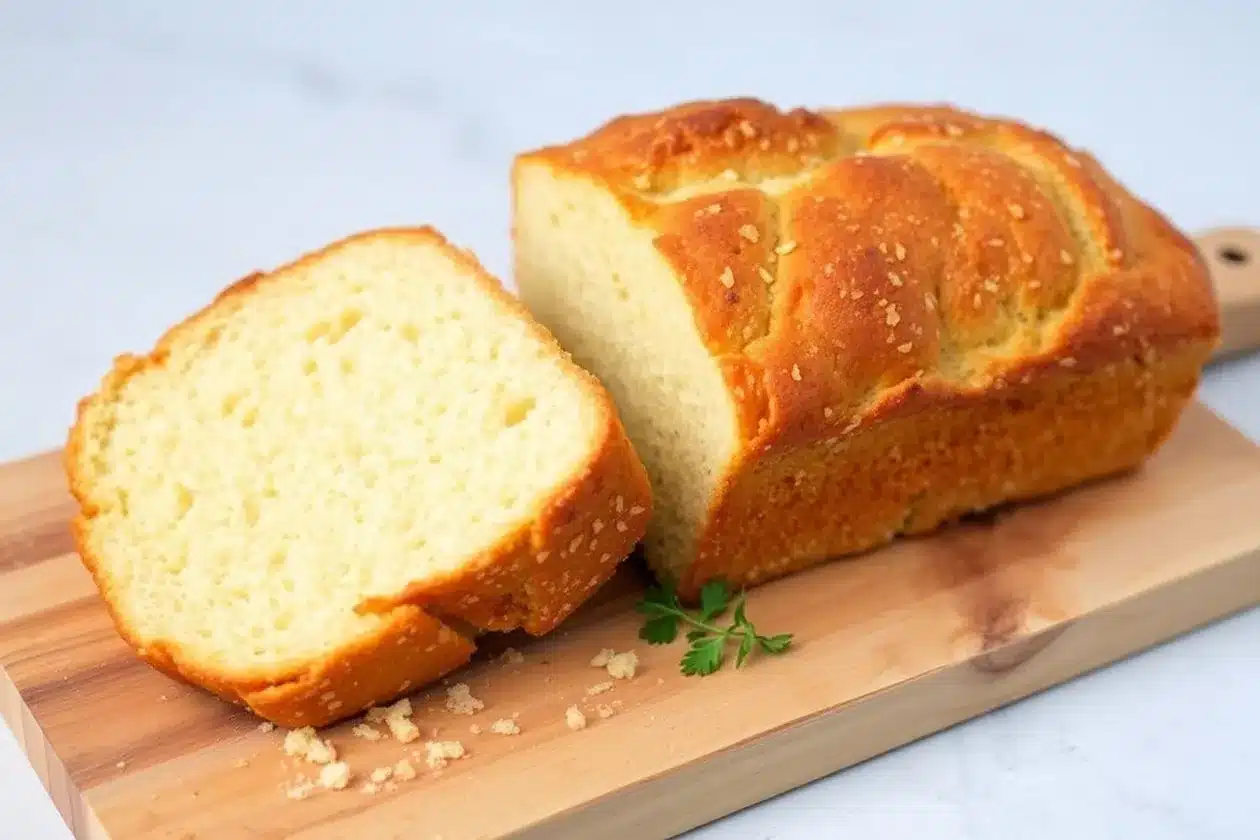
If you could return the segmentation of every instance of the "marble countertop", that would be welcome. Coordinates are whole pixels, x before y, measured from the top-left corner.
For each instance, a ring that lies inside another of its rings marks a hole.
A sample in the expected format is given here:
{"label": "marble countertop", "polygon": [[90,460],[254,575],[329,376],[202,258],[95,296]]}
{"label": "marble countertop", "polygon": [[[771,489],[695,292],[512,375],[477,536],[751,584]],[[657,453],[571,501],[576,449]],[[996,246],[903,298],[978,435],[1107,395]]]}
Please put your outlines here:
{"label": "marble countertop", "polygon": [[[1260,222],[1259,89],[1260,5],[1237,2],[923,2],[875,3],[778,2],[666,3],[293,3],[46,0],[0,7],[0,461],[60,445],[78,395],[93,387],[115,352],[146,348],[169,323],[202,304],[228,281],[358,229],[393,223],[434,223],[504,277],[508,267],[507,166],[515,150],[584,132],[610,115],[703,96],[758,95],[784,105],[902,99],[946,101],[1038,122],[1091,149],[1127,183],[1188,229]],[[1115,838],[1208,840],[1260,837],[1260,799],[1253,784],[1260,753],[1260,610],[1255,610],[699,830],[699,838]],[[60,840],[69,836],[6,730],[0,726],[0,835],[25,840]],[[1208,404],[1260,441],[1259,356],[1212,369],[1201,392]]]}

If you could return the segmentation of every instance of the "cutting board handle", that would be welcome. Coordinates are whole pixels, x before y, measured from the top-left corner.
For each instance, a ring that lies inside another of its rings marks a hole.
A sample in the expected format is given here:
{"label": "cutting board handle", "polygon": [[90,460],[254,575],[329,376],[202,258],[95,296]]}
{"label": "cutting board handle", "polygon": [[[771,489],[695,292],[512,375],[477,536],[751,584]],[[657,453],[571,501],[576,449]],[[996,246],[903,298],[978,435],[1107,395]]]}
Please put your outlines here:
{"label": "cutting board handle", "polygon": [[1214,357],[1222,358],[1253,350],[1260,349],[1260,229],[1240,227],[1224,227],[1209,230],[1196,237],[1196,242],[1207,262],[1221,308],[1222,341]]}

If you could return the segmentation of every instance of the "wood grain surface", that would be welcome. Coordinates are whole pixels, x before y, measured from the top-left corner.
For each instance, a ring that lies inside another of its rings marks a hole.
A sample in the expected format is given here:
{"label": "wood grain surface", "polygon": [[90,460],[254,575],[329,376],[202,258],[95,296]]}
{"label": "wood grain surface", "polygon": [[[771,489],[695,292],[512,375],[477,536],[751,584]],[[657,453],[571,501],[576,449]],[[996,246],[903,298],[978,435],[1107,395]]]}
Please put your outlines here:
{"label": "wood grain surface", "polygon": [[[752,592],[748,609],[762,632],[797,634],[790,653],[699,679],[678,674],[681,645],[649,647],[638,640],[634,604],[647,577],[633,561],[562,630],[544,640],[498,637],[458,676],[485,705],[472,717],[447,711],[443,685],[412,695],[420,738],[409,744],[355,737],[355,719],[325,732],[354,774],[345,791],[321,790],[299,801],[285,795],[296,779],[319,770],[283,754],[283,731],[261,732],[256,719],[198,690],[173,682],[137,660],[118,638],[71,546],[67,525],[71,509],[57,452],[0,467],[0,709],[76,838],[121,840],[274,838],[375,840],[435,838],[650,838],[671,836],[1131,654],[1260,601],[1260,449],[1201,406],[1194,405],[1159,455],[1140,471],[769,584]],[[1245,228],[1212,230],[1199,239],[1223,305],[1222,356],[1260,346],[1260,235]],[[632,680],[613,680],[589,661],[601,648],[636,651],[642,663]],[[461,741],[469,754],[438,771],[424,767],[423,743],[429,738]],[[411,757],[419,777],[362,792],[372,770]],[[574,704],[586,712],[587,728],[571,732],[564,711]],[[490,726],[498,719],[515,719],[520,734],[494,735]],[[512,645],[525,659],[512,664],[497,656]],[[591,696],[591,687],[608,681],[612,690]]]}
{"label": "wood grain surface", "polygon": [[[790,653],[699,679],[678,674],[679,645],[651,648],[635,639],[642,571],[633,564],[557,635],[537,642],[503,637],[459,677],[486,706],[472,717],[451,714],[441,685],[412,697],[423,738],[409,745],[353,737],[354,720],[327,732],[356,775],[347,789],[290,800],[284,786],[315,769],[282,755],[283,732],[261,732],[250,715],[169,680],[136,660],[117,638],[65,534],[70,505],[55,456],[38,457],[0,469],[0,696],[6,717],[76,836],[84,838],[480,838],[484,837],[645,838],[669,836],[1042,689],[1260,601],[1260,450],[1201,406],[1194,406],[1164,450],[1140,472],[761,587],[750,596],[749,611],[764,632],[794,632],[799,643]],[[416,759],[419,777],[371,795],[358,790],[373,769],[411,755],[436,730],[437,738],[461,740],[470,754],[435,772]],[[603,694],[588,696],[588,688],[611,678],[589,661],[603,647],[638,652],[640,671]],[[563,717],[570,704],[586,711],[587,728],[571,732]],[[508,737],[490,732],[492,721],[515,716],[521,731]],[[506,664],[494,654],[510,643],[524,653],[524,663]]]}

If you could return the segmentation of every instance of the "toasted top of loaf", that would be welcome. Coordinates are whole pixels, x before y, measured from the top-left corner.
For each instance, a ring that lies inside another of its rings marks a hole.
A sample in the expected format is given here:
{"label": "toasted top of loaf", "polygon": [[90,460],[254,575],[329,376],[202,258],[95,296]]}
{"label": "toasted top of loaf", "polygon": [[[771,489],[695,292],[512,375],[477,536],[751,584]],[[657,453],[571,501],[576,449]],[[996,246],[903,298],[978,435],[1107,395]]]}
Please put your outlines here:
{"label": "toasted top of loaf", "polygon": [[[121,356],[96,393],[82,401],[66,455],[72,490],[83,510],[75,526],[79,547],[125,638],[160,664],[263,708],[276,697],[248,695],[284,680],[306,679],[325,705],[274,716],[288,720],[335,718],[344,692],[360,704],[380,696],[350,690],[416,655],[442,648],[449,665],[472,648],[416,609],[461,628],[551,630],[605,579],[642,533],[649,507],[647,483],[605,391],[476,262],[429,228],[375,231],[352,237],[269,273],[249,276],[162,338],[148,356]],[[415,664],[389,678],[388,693],[397,691],[426,667]],[[598,547],[584,539],[599,518],[610,524]],[[388,636],[390,647],[374,660],[371,647]]]}
{"label": "toasted top of loaf", "polygon": [[1001,391],[1007,385],[1065,367],[1089,371],[1130,357],[1153,358],[1187,341],[1214,346],[1220,325],[1206,268],[1193,244],[1156,211],[1129,193],[1090,156],[1052,135],[1012,120],[990,118],[947,106],[892,105],[859,109],[785,112],[752,98],[689,103],[655,113],[622,116],[571,143],[522,154],[516,162],[518,176],[532,166],[596,182],[612,193],[673,267],[704,341],[736,396],[742,439],[770,449],[830,437],[898,411]]}

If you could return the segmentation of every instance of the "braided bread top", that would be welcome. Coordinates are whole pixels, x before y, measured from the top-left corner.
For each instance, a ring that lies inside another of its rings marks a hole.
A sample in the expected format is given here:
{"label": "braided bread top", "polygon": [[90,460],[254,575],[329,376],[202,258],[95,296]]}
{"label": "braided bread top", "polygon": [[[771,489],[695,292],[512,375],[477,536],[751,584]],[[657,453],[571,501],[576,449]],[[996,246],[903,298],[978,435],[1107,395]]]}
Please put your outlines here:
{"label": "braided bread top", "polygon": [[613,192],[673,267],[693,310],[697,328],[736,396],[745,438],[772,448],[854,429],[895,409],[990,394],[1040,376],[1087,372],[1127,359],[1150,365],[1190,341],[1207,353],[1219,336],[1216,303],[1205,265],[1194,245],[1163,216],[1120,185],[1091,155],[1029,125],[946,106],[894,105],[836,110],[781,110],[753,98],[689,102],[663,111],[619,117],[574,142],[535,152],[554,167],[597,179]]}

